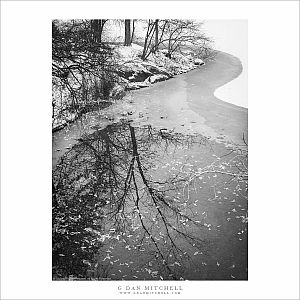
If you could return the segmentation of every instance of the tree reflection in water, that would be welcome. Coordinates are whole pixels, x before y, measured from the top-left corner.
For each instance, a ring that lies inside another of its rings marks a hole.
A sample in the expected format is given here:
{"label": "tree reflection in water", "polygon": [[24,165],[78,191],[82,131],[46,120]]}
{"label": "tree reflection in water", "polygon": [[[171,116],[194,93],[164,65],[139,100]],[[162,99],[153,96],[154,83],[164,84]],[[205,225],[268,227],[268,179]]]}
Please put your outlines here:
{"label": "tree reflection in water", "polygon": [[[188,149],[191,145],[207,143],[204,138],[197,136],[187,136],[171,133],[164,130],[157,131],[150,127],[136,128],[125,121],[97,131],[90,135],[82,137],[79,141],[61,160],[53,174],[53,278],[65,278],[71,275],[82,277],[128,279],[180,279],[185,269],[193,264],[194,255],[205,252],[208,244],[202,233],[204,227],[203,223],[189,206],[187,197],[176,197],[200,174],[196,173],[184,172],[183,168],[169,172],[156,172],[156,167],[164,162],[167,156],[179,149]],[[122,274],[117,274],[113,266],[117,263],[125,268],[117,270]],[[142,271],[132,272],[136,263]],[[124,262],[119,261],[123,256]],[[211,172],[208,168],[204,172]]]}

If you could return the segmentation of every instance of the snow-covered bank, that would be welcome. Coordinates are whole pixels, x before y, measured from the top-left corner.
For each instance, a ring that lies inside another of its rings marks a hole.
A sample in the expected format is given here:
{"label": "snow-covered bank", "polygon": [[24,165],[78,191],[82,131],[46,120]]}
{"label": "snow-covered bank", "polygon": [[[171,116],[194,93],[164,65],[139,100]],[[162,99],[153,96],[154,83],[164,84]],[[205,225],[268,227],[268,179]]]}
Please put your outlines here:
{"label": "snow-covered bank", "polygon": [[213,95],[215,88],[221,86],[236,77],[241,71],[241,66],[237,58],[223,52],[218,52],[214,58],[206,62],[206,65],[168,80],[154,84],[146,88],[127,92],[124,98],[101,110],[93,112],[89,112],[70,126],[57,132],[53,135],[53,151],[52,162],[54,167],[59,158],[74,145],[83,133],[88,134],[114,124],[118,124],[123,121],[127,121],[136,127],[150,126],[159,130],[187,135],[199,134],[219,143],[223,143],[230,147],[243,144],[243,136],[247,139],[247,109],[235,106],[219,100]]}
{"label": "snow-covered bank", "polygon": [[247,77],[243,70],[242,72],[239,76],[228,83],[220,87],[215,90],[214,95],[221,100],[224,101],[240,106],[247,108],[248,106],[248,98]]}
{"label": "snow-covered bank", "polygon": [[247,38],[247,20],[232,20],[206,20],[204,24],[203,28],[207,35],[213,37],[215,49],[219,50],[237,57],[241,62],[243,69],[242,73],[237,77],[223,86],[216,89],[215,94],[216,97],[224,101],[237,105],[237,106],[248,107],[248,95],[247,80],[248,66],[247,59],[248,55]]}
{"label": "snow-covered bank", "polygon": [[127,90],[137,89],[149,86],[153,83],[166,80],[171,78],[175,75],[181,74],[187,72],[196,68],[204,63],[200,58],[194,57],[192,53],[187,53],[183,54],[179,53],[174,53],[171,59],[166,56],[165,50],[158,50],[157,52],[150,55],[146,61],[141,59],[143,48],[135,43],[130,46],[118,46],[114,49],[116,57],[120,65],[119,71],[118,73],[121,78],[121,85]]}
{"label": "snow-covered bank", "polygon": [[[81,114],[94,109],[100,106],[106,106],[118,100],[122,99],[128,90],[134,90],[147,87],[157,82],[168,80],[176,75],[188,72],[204,64],[203,60],[190,52],[182,53],[173,53],[171,58],[166,56],[165,50],[159,50],[151,54],[145,61],[141,58],[143,51],[143,47],[134,43],[131,46],[115,45],[111,45],[111,65],[114,67],[106,73],[107,81],[103,83],[99,79],[97,74],[88,77],[89,80],[84,79],[83,74],[76,74],[78,78],[74,78],[74,71],[73,78],[70,74],[65,78],[68,83],[67,89],[61,82],[54,78],[52,87],[53,99],[52,101],[53,111],[52,131],[59,130],[68,124],[76,120]],[[70,92],[70,88],[76,90],[76,99],[77,110],[72,109],[72,104],[74,104],[73,94]],[[106,96],[101,91],[102,85],[106,85]],[[91,71],[97,73],[96,69]]]}

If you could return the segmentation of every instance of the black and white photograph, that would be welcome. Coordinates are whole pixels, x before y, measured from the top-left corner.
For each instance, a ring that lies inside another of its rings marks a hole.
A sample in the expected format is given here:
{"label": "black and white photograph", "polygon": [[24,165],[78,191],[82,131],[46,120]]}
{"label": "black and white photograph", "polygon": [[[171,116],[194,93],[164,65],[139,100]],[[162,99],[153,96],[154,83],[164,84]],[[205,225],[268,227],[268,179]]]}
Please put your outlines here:
{"label": "black and white photograph", "polygon": [[[53,210],[52,261],[53,280],[95,279],[100,280],[248,280],[247,238],[248,218],[248,162],[247,57],[247,20],[128,19],[52,20],[52,97],[53,167],[52,192]],[[244,62],[237,55],[218,50],[223,46],[240,52]],[[233,80],[231,87],[225,85]]]}
{"label": "black and white photograph", "polygon": [[1,5],[1,103],[1,252],[1,299],[78,299],[165,299],[279,299],[299,300],[299,15],[299,0],[256,1],[171,1],[83,0],[41,1],[2,0]]}

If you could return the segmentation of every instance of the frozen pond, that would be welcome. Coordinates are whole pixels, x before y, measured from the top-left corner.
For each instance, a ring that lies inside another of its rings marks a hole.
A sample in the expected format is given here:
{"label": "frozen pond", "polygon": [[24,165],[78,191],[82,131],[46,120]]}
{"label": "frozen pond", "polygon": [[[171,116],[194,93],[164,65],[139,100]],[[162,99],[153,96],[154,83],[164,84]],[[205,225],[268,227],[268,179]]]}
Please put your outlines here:
{"label": "frozen pond", "polygon": [[100,280],[200,280],[212,279],[233,280],[246,280],[248,275],[247,254],[248,165],[247,150],[244,138],[247,133],[247,110],[219,100],[213,94],[215,89],[239,75],[241,68],[239,60],[225,53],[219,53],[213,61],[208,62],[205,66],[175,78],[129,94],[121,101],[104,110],[89,113],[67,128],[53,134],[53,279],[65,279],[71,275],[81,278],[94,278]]}

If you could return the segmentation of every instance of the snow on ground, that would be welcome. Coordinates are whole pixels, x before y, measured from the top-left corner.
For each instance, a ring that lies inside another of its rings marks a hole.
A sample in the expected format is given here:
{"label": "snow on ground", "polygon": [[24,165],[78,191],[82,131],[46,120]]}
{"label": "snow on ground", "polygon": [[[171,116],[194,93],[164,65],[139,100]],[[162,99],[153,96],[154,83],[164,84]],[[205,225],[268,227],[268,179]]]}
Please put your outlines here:
{"label": "snow on ground", "polygon": [[141,55],[143,50],[143,47],[136,44],[132,44],[131,46],[119,46],[115,48],[115,55],[123,62],[125,62],[137,59],[139,54],[140,55]]}
{"label": "snow on ground", "polygon": [[114,51],[120,65],[120,74],[127,82],[126,90],[136,89],[148,86],[153,83],[164,80],[166,80],[176,75],[187,72],[205,63],[199,58],[193,58],[192,54],[185,55],[178,53],[174,53],[171,59],[166,56],[165,50],[159,50],[155,53],[151,54],[144,62],[141,57],[144,48],[136,44],[132,44],[131,46],[117,46]]}
{"label": "snow on ground", "polygon": [[247,86],[247,81],[246,76],[244,72],[242,72],[240,76],[233,80],[223,86],[220,87],[215,90],[214,95],[221,100],[224,101],[232,103],[238,106],[246,107],[247,108],[248,107]]}
{"label": "snow on ground", "polygon": [[203,26],[203,29],[207,35],[213,37],[214,41],[214,45],[216,49],[238,57],[240,59],[243,66],[243,71],[237,78],[223,86],[216,89],[215,94],[216,97],[224,101],[229,102],[238,106],[248,107],[248,93],[247,84],[248,80],[247,76],[248,70],[248,65],[247,61],[248,53],[247,28],[247,20],[206,20]]}

